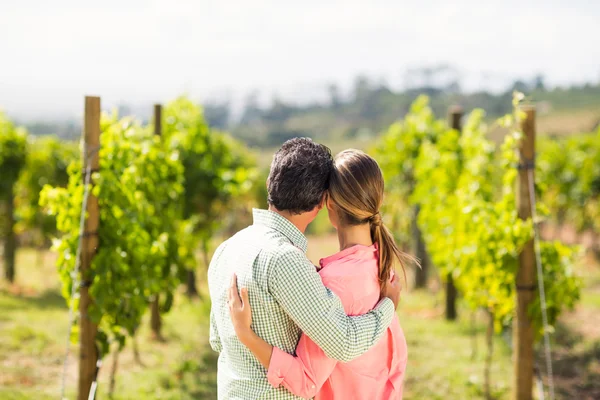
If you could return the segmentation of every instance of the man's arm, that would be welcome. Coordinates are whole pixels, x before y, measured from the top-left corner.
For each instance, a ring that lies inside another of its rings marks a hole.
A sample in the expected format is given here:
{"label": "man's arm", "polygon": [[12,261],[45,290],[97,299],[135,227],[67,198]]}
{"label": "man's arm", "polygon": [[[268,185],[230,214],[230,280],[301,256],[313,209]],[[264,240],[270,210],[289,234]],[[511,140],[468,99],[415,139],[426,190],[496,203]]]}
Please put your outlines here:
{"label": "man's arm", "polygon": [[340,299],[324,286],[315,268],[299,249],[293,249],[280,254],[270,267],[269,276],[269,291],[285,311],[307,336],[315,342],[325,353],[329,357],[344,362],[348,362],[361,355],[371,348],[382,336],[390,324],[395,313],[394,303],[389,299],[385,298],[370,312],[360,316],[352,317],[347,316]]}

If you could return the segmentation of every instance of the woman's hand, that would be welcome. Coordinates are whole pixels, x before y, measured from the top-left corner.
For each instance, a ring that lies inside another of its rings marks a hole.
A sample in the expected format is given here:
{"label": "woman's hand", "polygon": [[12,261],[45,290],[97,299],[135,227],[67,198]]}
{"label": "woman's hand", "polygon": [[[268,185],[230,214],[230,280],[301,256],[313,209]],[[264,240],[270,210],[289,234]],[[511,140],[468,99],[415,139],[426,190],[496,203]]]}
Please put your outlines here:
{"label": "woman's hand", "polygon": [[392,300],[396,309],[397,309],[400,300],[402,287],[399,279],[396,275],[393,270],[390,273],[390,278],[388,281],[384,291],[381,294],[381,298],[387,297]]}
{"label": "woman's hand", "polygon": [[238,293],[237,284],[237,278],[236,274],[233,274],[230,287],[228,293],[228,303],[230,315],[235,332],[242,343],[254,332],[251,329],[251,311],[247,288],[241,288],[241,299]]}

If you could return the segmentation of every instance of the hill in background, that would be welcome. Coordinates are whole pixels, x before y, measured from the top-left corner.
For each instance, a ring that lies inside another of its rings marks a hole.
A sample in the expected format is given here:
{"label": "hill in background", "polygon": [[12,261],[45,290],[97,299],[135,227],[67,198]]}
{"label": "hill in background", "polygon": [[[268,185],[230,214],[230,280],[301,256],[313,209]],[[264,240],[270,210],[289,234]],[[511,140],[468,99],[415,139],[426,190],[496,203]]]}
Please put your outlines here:
{"label": "hill in background", "polygon": [[[278,146],[287,139],[298,136],[306,136],[327,144],[335,151],[340,146],[346,148],[350,146],[362,148],[393,122],[403,118],[418,95],[425,94],[429,96],[431,106],[438,117],[443,118],[451,105],[461,105],[467,114],[474,108],[481,108],[485,110],[490,121],[511,111],[513,90],[525,92],[538,105],[538,132],[551,135],[561,135],[577,132],[592,131],[600,122],[600,83],[566,87],[545,88],[543,77],[537,76],[529,81],[517,80],[502,93],[494,93],[483,91],[469,93],[461,92],[459,80],[415,79],[421,85],[403,90],[395,90],[384,83],[375,81],[364,76],[358,76],[350,90],[345,93],[334,83],[326,87],[327,99],[300,105],[273,96],[270,106],[259,104],[259,92],[253,92],[247,96],[239,116],[233,119],[230,101],[204,103],[205,116],[211,126],[223,130],[227,130],[251,147],[269,150]],[[79,138],[81,130],[80,121],[71,120],[60,122],[30,121],[18,121],[26,126],[32,134],[57,134],[64,138]],[[124,105],[118,108],[121,115],[134,114],[148,120],[149,115]],[[432,72],[427,68],[419,73],[428,77]],[[145,107],[141,110],[151,111],[151,107]]]}

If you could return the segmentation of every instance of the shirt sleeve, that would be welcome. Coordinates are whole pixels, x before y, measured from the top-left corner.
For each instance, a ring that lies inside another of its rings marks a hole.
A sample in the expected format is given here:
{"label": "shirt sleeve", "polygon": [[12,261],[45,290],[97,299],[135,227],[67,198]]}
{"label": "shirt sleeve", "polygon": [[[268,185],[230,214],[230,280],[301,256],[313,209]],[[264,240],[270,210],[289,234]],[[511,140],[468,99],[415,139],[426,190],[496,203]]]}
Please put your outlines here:
{"label": "shirt sleeve", "polygon": [[[215,315],[215,308],[214,299],[210,299],[214,301],[211,305],[210,314],[209,342],[212,349],[216,352],[222,352],[222,345],[218,331]],[[226,241],[217,248],[210,263],[208,270],[209,282],[210,280],[210,276],[214,273],[214,269],[223,251],[226,246]]]}
{"label": "shirt sleeve", "polygon": [[324,286],[315,268],[301,250],[294,248],[285,251],[275,258],[270,268],[269,275],[269,291],[283,309],[305,334],[321,348],[328,357],[344,362],[349,362],[369,350],[382,336],[390,324],[395,313],[395,307],[390,299],[384,299],[372,310],[364,315],[351,317],[347,316],[340,300],[333,292]]}
{"label": "shirt sleeve", "polygon": [[209,340],[211,348],[216,352],[222,352],[222,346],[220,338],[218,332],[214,315],[214,311],[211,305],[210,318],[210,327]]}
{"label": "shirt sleeve", "polygon": [[267,374],[267,378],[270,384],[276,388],[282,385],[292,393],[297,396],[304,398],[313,398],[332,373],[338,361],[327,357],[323,350],[317,345],[307,336],[303,333],[296,350],[296,358],[274,346]]}

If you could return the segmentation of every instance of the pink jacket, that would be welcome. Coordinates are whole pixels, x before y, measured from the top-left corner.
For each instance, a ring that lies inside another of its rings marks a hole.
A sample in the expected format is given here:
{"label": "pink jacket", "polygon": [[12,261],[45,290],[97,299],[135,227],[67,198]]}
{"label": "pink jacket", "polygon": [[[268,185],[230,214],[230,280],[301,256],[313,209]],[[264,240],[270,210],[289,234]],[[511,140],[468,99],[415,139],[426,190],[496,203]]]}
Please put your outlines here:
{"label": "pink jacket", "polygon": [[[295,357],[274,347],[267,375],[269,382],[275,387],[282,385],[297,396],[319,400],[338,399],[342,400],[359,399],[379,400],[402,399],[403,379],[407,361],[407,344],[402,330],[396,316],[387,331],[377,344],[363,355],[348,363],[342,363],[327,357],[321,349],[307,336],[303,334],[298,344]],[[380,298],[380,286],[378,280],[378,255],[376,245],[370,246],[355,245],[320,261],[322,267],[319,273],[325,286],[331,289],[341,299],[347,315],[361,315],[374,308]]]}

